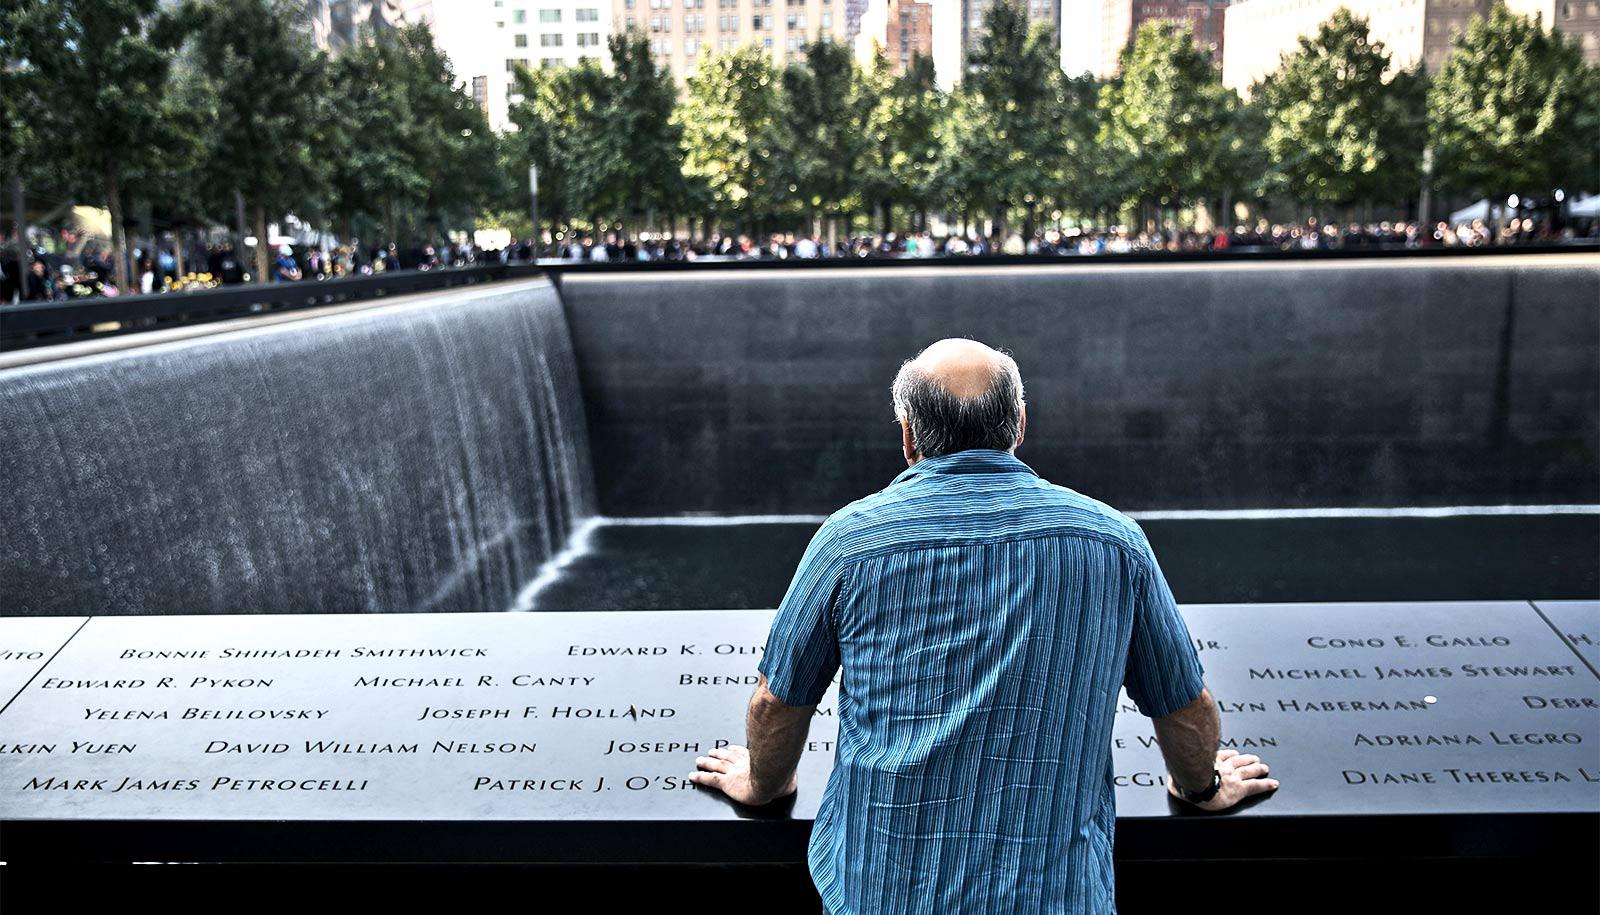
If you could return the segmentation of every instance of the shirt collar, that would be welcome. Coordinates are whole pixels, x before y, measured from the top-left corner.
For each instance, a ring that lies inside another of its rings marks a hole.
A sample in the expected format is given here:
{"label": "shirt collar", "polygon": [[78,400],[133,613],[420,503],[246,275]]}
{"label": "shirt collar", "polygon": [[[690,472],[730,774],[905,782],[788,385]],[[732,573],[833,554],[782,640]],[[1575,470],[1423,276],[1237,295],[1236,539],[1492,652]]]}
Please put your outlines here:
{"label": "shirt collar", "polygon": [[1038,474],[1031,467],[1008,452],[990,449],[969,449],[935,457],[922,459],[899,474],[891,485],[919,476],[931,474],[1017,473]]}

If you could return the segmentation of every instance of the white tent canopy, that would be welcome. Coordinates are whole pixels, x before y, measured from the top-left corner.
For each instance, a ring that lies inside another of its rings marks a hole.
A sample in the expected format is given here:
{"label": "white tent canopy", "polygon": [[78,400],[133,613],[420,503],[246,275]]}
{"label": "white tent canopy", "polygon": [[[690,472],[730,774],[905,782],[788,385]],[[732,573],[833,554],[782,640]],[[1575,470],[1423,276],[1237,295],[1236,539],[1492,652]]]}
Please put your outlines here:
{"label": "white tent canopy", "polygon": [[1471,222],[1475,220],[1487,220],[1489,216],[1489,204],[1487,198],[1485,198],[1454,212],[1450,214],[1449,221],[1452,226]]}
{"label": "white tent canopy", "polygon": [[[1450,214],[1449,220],[1452,225],[1467,223],[1480,219],[1485,220],[1489,219],[1489,203],[1487,199],[1482,199]],[[1572,200],[1567,211],[1571,218],[1593,218],[1600,217],[1600,194]],[[1502,209],[1502,217],[1507,216],[1506,212]]]}
{"label": "white tent canopy", "polygon": [[1569,216],[1576,218],[1595,218],[1600,217],[1600,193],[1586,197],[1574,200],[1569,205]]}

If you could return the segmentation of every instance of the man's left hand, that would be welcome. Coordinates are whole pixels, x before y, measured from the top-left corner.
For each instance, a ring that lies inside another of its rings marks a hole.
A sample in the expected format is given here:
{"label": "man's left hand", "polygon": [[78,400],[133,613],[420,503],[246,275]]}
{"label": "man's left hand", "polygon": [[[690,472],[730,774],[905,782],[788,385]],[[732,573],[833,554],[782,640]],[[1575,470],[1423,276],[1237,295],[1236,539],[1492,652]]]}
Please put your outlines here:
{"label": "man's left hand", "polygon": [[797,791],[797,774],[791,774],[785,786],[771,794],[760,791],[751,781],[750,759],[748,749],[742,746],[730,746],[709,751],[709,755],[696,758],[697,771],[689,776],[695,784],[720,790],[737,803],[753,806],[760,806]]}

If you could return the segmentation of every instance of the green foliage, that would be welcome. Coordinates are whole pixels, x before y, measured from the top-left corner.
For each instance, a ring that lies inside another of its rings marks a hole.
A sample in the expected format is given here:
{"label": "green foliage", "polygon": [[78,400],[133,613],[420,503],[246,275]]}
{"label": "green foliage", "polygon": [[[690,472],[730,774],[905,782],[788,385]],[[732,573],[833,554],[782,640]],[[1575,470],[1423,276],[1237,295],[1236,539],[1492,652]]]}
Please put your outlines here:
{"label": "green foliage", "polygon": [[426,221],[430,240],[451,220],[464,221],[501,191],[502,176],[496,156],[495,141],[481,108],[458,88],[448,60],[435,45],[427,26],[411,25],[350,47],[333,62],[334,129],[339,155],[332,160],[334,211],[348,223],[361,216],[382,221],[392,240],[400,237],[402,225]]}
{"label": "green foliage", "polygon": [[1025,10],[1017,0],[996,0],[985,14],[985,34],[969,59],[968,72],[955,93],[954,111],[945,131],[947,160],[943,185],[966,209],[993,210],[1001,222],[1011,207],[1033,208],[1038,202],[1063,190],[1063,175],[1057,166],[1067,139],[1068,80],[1061,72],[1049,30],[1042,25],[1030,30]]}
{"label": "green foliage", "polygon": [[[17,122],[25,110],[31,151],[14,145],[6,156],[14,161],[42,157],[47,149],[62,173],[79,176],[111,210],[115,248],[119,254],[125,252],[124,217],[129,179],[155,170],[164,154],[170,112],[164,101],[173,52],[183,37],[174,19],[162,11],[157,0],[32,0],[6,13],[8,56],[21,63],[7,78],[23,107],[3,116]],[[117,256],[118,285],[126,289],[128,274],[125,257]]]}
{"label": "green foliage", "polygon": [[1538,20],[1511,13],[1502,3],[1495,4],[1487,18],[1475,16],[1440,69],[1427,96],[1431,140],[1443,186],[1500,200],[1510,192],[1547,193],[1558,187],[1592,183],[1596,139],[1593,126],[1596,97],[1593,70],[1585,67],[1578,44],[1558,31],[1547,32]]}
{"label": "green foliage", "polygon": [[609,110],[604,123],[608,140],[627,153],[615,161],[611,181],[614,187],[610,196],[621,201],[625,211],[631,216],[687,208],[690,202],[681,164],[682,127],[672,119],[677,100],[677,88],[668,69],[656,65],[645,32],[636,29],[609,37],[612,88]]}
{"label": "green foliage", "polygon": [[[316,152],[335,145],[326,142],[333,118],[324,108],[330,98],[328,60],[296,22],[298,11],[292,0],[205,0],[192,12],[200,24],[195,40],[196,62],[211,83],[216,100],[216,121],[208,127],[214,140],[213,154],[206,171],[215,199],[224,200],[235,191],[242,193],[248,208],[260,214],[313,209],[325,190],[326,172]],[[263,274],[265,263],[257,258]]]}
{"label": "green foliage", "polygon": [[1268,123],[1264,140],[1282,181],[1282,190],[1290,199],[1315,203],[1348,204],[1360,201],[1390,201],[1417,188],[1419,155],[1424,139],[1416,130],[1420,120],[1419,73],[1396,74],[1392,82],[1385,79],[1390,57],[1382,42],[1370,41],[1367,20],[1341,8],[1311,36],[1300,38],[1298,50],[1284,58],[1280,69],[1256,86],[1252,95],[1263,106]]}
{"label": "green foliage", "polygon": [[1196,48],[1190,28],[1162,21],[1148,21],[1141,26],[1132,45],[1121,54],[1122,77],[1104,87],[1099,98],[1102,146],[1123,165],[1126,198],[1148,205],[1174,208],[1189,204],[1222,187],[1229,171],[1229,131],[1238,119],[1239,100],[1237,94],[1221,85],[1218,71],[1208,56]]}
{"label": "green foliage", "polygon": [[862,76],[870,107],[866,113],[863,135],[865,142],[857,183],[867,202],[875,202],[887,211],[901,205],[925,213],[937,200],[936,182],[942,149],[940,129],[949,112],[949,97],[937,87],[932,59],[921,55],[913,57],[904,73],[897,75],[881,46],[876,46],[870,67]]}
{"label": "green foliage", "polygon": [[780,204],[784,192],[782,164],[773,157],[782,110],[778,92],[779,79],[770,57],[758,47],[746,46],[710,57],[687,82],[686,97],[677,114],[683,128],[684,174],[705,188],[710,208],[720,214],[756,220]]}
{"label": "green foliage", "polygon": [[615,212],[616,197],[608,193],[609,176],[616,173],[627,147],[611,144],[605,117],[610,106],[611,89],[605,72],[591,60],[577,66],[536,70],[518,69],[513,89],[522,99],[511,107],[510,118],[519,130],[506,141],[519,154],[514,154],[513,177],[518,183],[521,201],[528,201],[527,163],[537,165],[541,209],[557,226],[570,216],[598,216]]}
{"label": "green foliage", "polygon": [[525,207],[528,200],[527,167],[537,165],[541,211],[558,227],[570,217],[633,217],[689,206],[688,189],[680,164],[681,127],[673,118],[676,91],[669,73],[654,63],[645,34],[635,30],[610,37],[611,73],[588,59],[576,66],[517,71],[514,92],[521,98],[511,106],[510,117],[517,130],[502,140],[502,160],[515,187],[514,206]]}
{"label": "green foliage", "polygon": [[820,39],[806,47],[804,59],[790,63],[782,74],[781,113],[773,149],[779,151],[780,182],[786,192],[781,195],[799,203],[806,212],[839,213],[859,190],[860,165],[868,147],[867,123],[874,104],[869,86],[848,47],[829,39]]}

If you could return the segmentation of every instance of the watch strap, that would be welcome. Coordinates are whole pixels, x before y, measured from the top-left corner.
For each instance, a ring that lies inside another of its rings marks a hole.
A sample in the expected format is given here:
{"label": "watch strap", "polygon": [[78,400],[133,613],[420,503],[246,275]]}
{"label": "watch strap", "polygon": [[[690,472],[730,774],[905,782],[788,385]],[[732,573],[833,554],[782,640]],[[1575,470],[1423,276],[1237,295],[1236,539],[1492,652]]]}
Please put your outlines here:
{"label": "watch strap", "polygon": [[1204,803],[1211,800],[1218,794],[1221,784],[1220,770],[1213,769],[1213,782],[1206,790],[1198,792],[1191,792],[1179,785],[1177,786],[1179,795],[1187,802],[1195,804]]}

